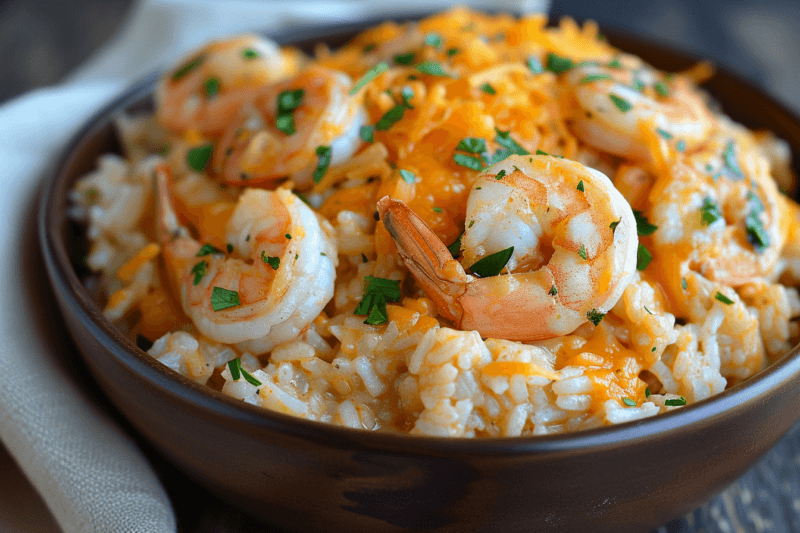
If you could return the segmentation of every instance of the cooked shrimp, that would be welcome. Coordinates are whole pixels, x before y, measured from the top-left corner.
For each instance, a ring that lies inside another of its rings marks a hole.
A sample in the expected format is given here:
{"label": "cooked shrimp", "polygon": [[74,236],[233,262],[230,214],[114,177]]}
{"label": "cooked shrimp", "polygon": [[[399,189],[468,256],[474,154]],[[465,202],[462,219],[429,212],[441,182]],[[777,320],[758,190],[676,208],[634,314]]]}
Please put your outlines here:
{"label": "cooked shrimp", "polygon": [[166,73],[162,78],[156,90],[156,114],[160,123],[171,130],[184,131],[191,129],[198,130],[204,135],[213,136],[222,132],[236,118],[238,109],[249,100],[264,86],[292,75],[296,67],[294,63],[273,41],[250,34],[214,42],[191,54],[175,69]]}
{"label": "cooked shrimp", "polygon": [[214,341],[225,343],[237,343],[241,349],[257,354],[266,353],[274,346],[297,337],[321,311],[333,295],[337,254],[334,241],[310,209],[288,190],[271,191],[248,189],[243,192],[226,226],[228,253],[210,248],[191,238],[185,228],[179,226],[172,205],[169,173],[165,166],[156,171],[159,232],[167,268],[179,293],[183,309],[201,333]]}
{"label": "cooked shrimp", "polygon": [[229,127],[220,142],[214,156],[213,165],[227,183],[234,185],[256,184],[288,176],[300,187],[311,186],[313,174],[320,160],[319,148],[330,148],[329,164],[334,165],[350,158],[360,145],[359,128],[366,123],[366,114],[359,95],[351,96],[349,92],[353,86],[351,78],[344,73],[322,67],[311,67],[290,80],[271,85],[260,91],[253,103],[236,122]]}
{"label": "cooked shrimp", "polygon": [[588,319],[597,322],[617,301],[635,274],[638,240],[632,210],[604,174],[578,163],[549,156],[527,156],[512,156],[486,169],[474,183],[468,199],[465,233],[462,242],[464,264],[475,266],[476,261],[514,246],[504,270],[507,274],[480,278],[468,273],[424,222],[402,202],[385,197],[378,202],[378,209],[384,225],[393,238],[406,265],[443,314],[460,329],[477,330],[482,336],[524,341],[550,338],[571,333]]}
{"label": "cooked shrimp", "polygon": [[[778,191],[771,177],[769,164],[743,127],[721,120],[722,129],[698,152],[688,157],[668,163],[649,193],[649,220],[660,228],[653,233],[654,251],[670,258],[661,265],[671,268],[682,262],[690,262],[690,268],[708,279],[730,286],[739,286],[755,278],[765,277],[776,265],[785,241],[784,231],[781,227],[782,210]],[[677,286],[679,278],[668,276],[672,283],[673,293],[682,301],[683,289]]]}
{"label": "cooked shrimp", "polygon": [[651,122],[665,134],[681,139],[686,144],[687,150],[692,150],[701,144],[713,130],[715,121],[704,98],[684,77],[676,76],[668,79],[634,56],[622,55],[617,58],[617,64],[583,63],[570,70],[565,79],[568,96],[565,100],[572,129],[581,140],[598,149],[620,156],[645,161],[651,158],[640,128],[644,121]]}

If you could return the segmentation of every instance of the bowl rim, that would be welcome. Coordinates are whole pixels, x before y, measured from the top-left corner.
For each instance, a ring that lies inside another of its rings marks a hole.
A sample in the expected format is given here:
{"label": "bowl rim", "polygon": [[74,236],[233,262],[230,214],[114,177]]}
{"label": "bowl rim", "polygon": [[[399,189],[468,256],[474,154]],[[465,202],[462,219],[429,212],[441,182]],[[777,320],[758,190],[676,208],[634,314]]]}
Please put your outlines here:
{"label": "bowl rim", "polygon": [[[754,376],[707,399],[648,418],[575,432],[536,436],[478,438],[422,436],[356,429],[305,419],[255,406],[233,399],[173,371],[146,354],[105,318],[80,281],[69,259],[57,216],[60,204],[66,222],[68,201],[66,193],[75,180],[67,179],[67,172],[84,145],[96,131],[109,125],[118,112],[150,94],[161,73],[160,68],[125,89],[93,115],[70,140],[60,154],[54,172],[43,182],[38,217],[39,243],[53,288],[62,294],[70,310],[104,349],[129,371],[148,382],[172,400],[201,410],[204,416],[247,424],[260,429],[331,446],[366,449],[434,456],[466,454],[488,456],[507,454],[585,453],[594,449],[616,447],[659,438],[663,434],[679,430],[690,431],[711,421],[723,419],[754,402],[763,402],[772,390],[800,377],[800,345]],[[321,41],[362,30],[386,19],[371,19],[360,22],[335,25],[311,25],[267,35],[282,45],[311,40]],[[800,118],[752,82],[724,67],[716,66],[717,73],[761,97],[773,113],[800,128]],[[610,40],[625,39],[687,61],[698,61],[700,56],[631,32],[604,26],[602,31]]]}

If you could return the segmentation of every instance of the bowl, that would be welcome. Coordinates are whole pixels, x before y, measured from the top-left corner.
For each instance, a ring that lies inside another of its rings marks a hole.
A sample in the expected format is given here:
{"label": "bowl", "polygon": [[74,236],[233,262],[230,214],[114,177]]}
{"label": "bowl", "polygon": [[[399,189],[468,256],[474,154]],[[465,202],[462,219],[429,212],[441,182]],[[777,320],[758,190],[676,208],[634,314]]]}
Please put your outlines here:
{"label": "bowl", "polygon": [[[42,198],[39,216],[40,242],[56,301],[83,360],[112,404],[159,453],[196,481],[229,502],[268,523],[287,530],[393,531],[397,530],[602,531],[641,531],[660,524],[691,510],[732,482],[778,441],[800,415],[800,356],[797,348],[760,374],[711,398],[653,418],[566,435],[475,440],[420,437],[362,431],[299,419],[239,402],[182,377],[148,356],[109,322],[81,280],[88,274],[80,259],[86,246],[81,229],[68,218],[68,192],[78,177],[93,168],[98,155],[121,148],[110,121],[118,111],[151,108],[151,94],[157,78],[156,73],[132,87],[97,114],[69,145]],[[792,144],[796,166],[800,147],[800,120],[754,85],[720,68],[706,86],[731,117],[750,126],[770,129]],[[629,34],[605,30],[610,42],[665,70],[681,70],[700,59],[695,56]],[[373,22],[343,27],[309,28],[276,38],[282,45],[291,42],[307,49],[317,40],[339,45]]]}

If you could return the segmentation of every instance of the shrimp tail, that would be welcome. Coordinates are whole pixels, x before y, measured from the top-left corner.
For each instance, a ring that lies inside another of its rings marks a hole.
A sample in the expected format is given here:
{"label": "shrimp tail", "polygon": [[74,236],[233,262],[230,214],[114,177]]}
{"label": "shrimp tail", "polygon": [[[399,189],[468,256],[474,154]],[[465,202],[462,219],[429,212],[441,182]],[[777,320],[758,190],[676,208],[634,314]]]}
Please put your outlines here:
{"label": "shrimp tail", "polygon": [[436,304],[442,314],[455,321],[460,321],[464,311],[458,299],[466,293],[468,277],[459,263],[453,259],[445,244],[440,240],[427,224],[402,201],[385,196],[377,204],[378,211],[385,228],[396,244],[406,266]]}

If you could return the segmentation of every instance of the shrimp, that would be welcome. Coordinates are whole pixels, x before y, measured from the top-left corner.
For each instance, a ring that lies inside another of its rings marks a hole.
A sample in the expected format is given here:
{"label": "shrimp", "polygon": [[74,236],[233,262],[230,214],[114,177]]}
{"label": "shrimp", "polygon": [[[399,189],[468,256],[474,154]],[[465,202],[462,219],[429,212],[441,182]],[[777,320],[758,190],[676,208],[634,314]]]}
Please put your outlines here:
{"label": "shrimp", "polygon": [[245,103],[253,98],[257,91],[266,85],[292,75],[296,67],[295,62],[272,41],[251,34],[247,34],[210,44],[188,56],[177,69],[167,72],[162,78],[156,90],[156,114],[159,122],[168,129],[176,131],[199,130],[203,135],[214,136],[223,132],[231,121],[236,118],[238,109]]}
{"label": "shrimp", "polygon": [[225,132],[214,155],[213,166],[227,183],[233,185],[252,185],[288,176],[292,178],[296,185],[304,188],[311,185],[313,174],[322,156],[318,149],[330,149],[329,164],[335,165],[350,158],[360,145],[360,127],[366,123],[367,117],[360,96],[349,96],[353,84],[351,78],[344,73],[323,67],[313,67],[305,70],[293,79],[268,86],[259,92],[253,103]]}
{"label": "shrimp", "polygon": [[589,62],[580,64],[568,72],[565,79],[565,112],[569,116],[572,130],[583,141],[599,150],[640,161],[650,161],[650,156],[641,129],[642,122],[653,122],[664,134],[682,139],[689,151],[701,145],[715,127],[715,120],[704,99],[685,77],[677,76],[667,78],[633,56],[622,55],[617,58],[617,63],[601,64]]}
{"label": "shrimp", "polygon": [[549,156],[512,156],[490,167],[477,177],[468,197],[465,233],[462,240],[463,263],[475,267],[476,261],[513,246],[504,275],[482,277],[468,273],[424,222],[401,201],[385,197],[378,202],[378,209],[384,225],[394,240],[407,267],[437,305],[441,313],[460,329],[477,330],[482,336],[524,341],[546,339],[568,334],[590,319],[596,324],[617,301],[635,274],[638,243],[635,220],[630,207],[604,174],[575,162]]}
{"label": "shrimp", "polygon": [[[663,267],[673,270],[679,262],[687,262],[692,270],[712,281],[735,287],[768,274],[775,266],[780,257],[786,237],[781,221],[783,212],[778,191],[770,175],[770,166],[751,136],[742,126],[720,119],[720,131],[698,152],[666,162],[649,194],[649,220],[659,228],[653,234],[654,252],[671,259],[661,262]],[[679,301],[683,299],[683,289],[677,286],[680,277],[669,275],[664,278],[672,280],[673,290]]]}
{"label": "shrimp", "polygon": [[300,335],[319,314],[333,295],[337,252],[331,228],[320,223],[313,211],[286,189],[274,191],[247,189],[242,193],[226,227],[227,253],[201,243],[190,237],[186,229],[178,224],[177,216],[172,206],[170,176],[166,165],[156,170],[158,228],[167,270],[178,293],[184,311],[203,335],[217,342],[237,344],[240,349],[260,355]]}

